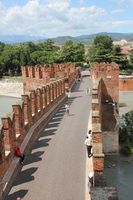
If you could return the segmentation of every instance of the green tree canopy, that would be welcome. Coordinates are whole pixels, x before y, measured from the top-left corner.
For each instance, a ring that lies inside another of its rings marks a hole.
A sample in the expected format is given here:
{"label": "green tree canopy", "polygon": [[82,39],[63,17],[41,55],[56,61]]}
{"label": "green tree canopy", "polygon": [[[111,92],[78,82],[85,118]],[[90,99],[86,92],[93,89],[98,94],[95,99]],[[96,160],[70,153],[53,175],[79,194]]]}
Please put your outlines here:
{"label": "green tree canopy", "polygon": [[95,38],[92,46],[89,51],[89,61],[92,62],[110,62],[111,60],[112,54],[111,56],[112,52],[113,42],[111,37],[103,35],[98,35],[100,36],[96,36],[96,38]]}
{"label": "green tree canopy", "polygon": [[84,61],[84,53],[85,55],[84,45],[80,43],[74,43],[71,41],[67,41],[64,45],[64,46],[60,48],[59,46],[55,45],[53,41],[49,39],[43,42],[38,43],[30,42],[18,44],[8,45],[0,42],[0,70],[1,74],[4,73],[9,74],[8,71],[11,74],[21,73],[21,66],[24,65],[28,65],[45,64],[59,63],[66,62],[80,62]]}
{"label": "green tree canopy", "polygon": [[84,61],[84,57],[85,53],[84,45],[80,43],[74,43],[73,41],[69,40],[70,41],[66,41],[63,47],[61,52],[61,56],[64,62],[80,62]]}
{"label": "green tree canopy", "polygon": [[123,122],[120,128],[120,143],[127,143],[131,144],[129,143],[133,144],[133,111],[131,111],[122,116],[122,122]]}
{"label": "green tree canopy", "polygon": [[132,153],[133,145],[133,111],[131,111],[122,116],[122,121],[121,126],[119,132],[119,139],[121,146],[121,152],[128,155],[131,153]]}

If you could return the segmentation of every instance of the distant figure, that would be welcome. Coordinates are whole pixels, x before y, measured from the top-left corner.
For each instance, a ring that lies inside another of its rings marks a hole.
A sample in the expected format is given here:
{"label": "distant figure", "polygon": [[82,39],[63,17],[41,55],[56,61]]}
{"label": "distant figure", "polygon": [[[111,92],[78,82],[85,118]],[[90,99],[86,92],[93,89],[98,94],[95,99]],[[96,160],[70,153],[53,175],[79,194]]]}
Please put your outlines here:
{"label": "distant figure", "polygon": [[91,94],[91,88],[89,88],[88,93],[90,96]]}
{"label": "distant figure", "polygon": [[92,131],[90,129],[87,133],[88,138],[92,139]]}
{"label": "distant figure", "polygon": [[90,172],[88,177],[89,179],[89,186],[92,187],[93,185],[94,173],[95,172]]}
{"label": "distant figure", "polygon": [[90,129],[87,135],[84,143],[85,143],[87,150],[88,156],[89,158],[93,155],[91,153],[92,145],[92,138],[91,131]]}
{"label": "distant figure", "polygon": [[90,94],[89,93],[89,88],[86,88],[86,95]]}
{"label": "distant figure", "polygon": [[19,147],[17,147],[15,151],[16,158],[17,157],[21,158],[20,159],[20,163],[23,164],[23,163],[25,156],[21,151]]}
{"label": "distant figure", "polygon": [[16,200],[21,200],[20,196],[19,198],[18,196]]}
{"label": "distant figure", "polygon": [[70,88],[68,91],[68,98],[70,98],[71,92]]}
{"label": "distant figure", "polygon": [[69,115],[69,105],[67,103],[65,106],[66,114]]}

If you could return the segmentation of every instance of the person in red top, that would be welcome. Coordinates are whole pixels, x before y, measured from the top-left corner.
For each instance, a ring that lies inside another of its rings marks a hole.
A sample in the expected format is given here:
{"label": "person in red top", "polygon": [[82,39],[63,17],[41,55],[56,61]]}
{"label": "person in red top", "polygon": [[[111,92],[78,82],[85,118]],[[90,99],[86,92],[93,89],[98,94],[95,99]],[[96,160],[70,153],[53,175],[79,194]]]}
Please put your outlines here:
{"label": "person in red top", "polygon": [[25,156],[21,151],[19,147],[17,147],[15,151],[16,158],[17,157],[21,158],[20,159],[20,163],[23,164],[23,163]]}

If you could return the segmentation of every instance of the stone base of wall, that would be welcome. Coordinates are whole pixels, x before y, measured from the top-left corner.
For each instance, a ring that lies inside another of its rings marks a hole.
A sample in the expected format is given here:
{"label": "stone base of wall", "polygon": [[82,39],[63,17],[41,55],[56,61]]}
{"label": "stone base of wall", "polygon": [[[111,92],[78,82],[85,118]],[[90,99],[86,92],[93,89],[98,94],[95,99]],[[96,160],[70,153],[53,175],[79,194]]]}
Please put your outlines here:
{"label": "stone base of wall", "polygon": [[92,187],[90,191],[91,200],[118,200],[118,196],[117,191],[115,187],[94,187],[94,188]]}
{"label": "stone base of wall", "polygon": [[116,131],[106,131],[102,132],[103,138],[103,150],[105,154],[112,153],[118,153],[119,151],[119,134],[118,130]]}

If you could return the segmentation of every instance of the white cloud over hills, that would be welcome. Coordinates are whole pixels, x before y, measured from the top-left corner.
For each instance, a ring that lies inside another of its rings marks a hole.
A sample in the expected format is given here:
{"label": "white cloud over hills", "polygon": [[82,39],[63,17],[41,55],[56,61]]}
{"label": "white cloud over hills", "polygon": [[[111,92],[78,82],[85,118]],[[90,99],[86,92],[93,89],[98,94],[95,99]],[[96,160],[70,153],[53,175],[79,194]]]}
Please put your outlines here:
{"label": "white cloud over hills", "polygon": [[71,1],[69,0],[29,0],[26,4],[22,6],[18,5],[10,7],[6,7],[0,2],[0,34],[33,35],[43,35],[49,37],[61,35],[77,35],[105,31],[111,31],[111,28],[113,28],[113,24],[118,24],[121,25],[120,20],[117,20],[116,23],[112,19],[112,23],[107,17],[112,13],[114,14],[123,12],[123,10],[121,9],[108,12],[105,8],[94,5],[89,6],[85,6],[83,0],[78,1],[81,6],[71,6]]}

